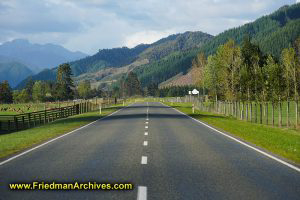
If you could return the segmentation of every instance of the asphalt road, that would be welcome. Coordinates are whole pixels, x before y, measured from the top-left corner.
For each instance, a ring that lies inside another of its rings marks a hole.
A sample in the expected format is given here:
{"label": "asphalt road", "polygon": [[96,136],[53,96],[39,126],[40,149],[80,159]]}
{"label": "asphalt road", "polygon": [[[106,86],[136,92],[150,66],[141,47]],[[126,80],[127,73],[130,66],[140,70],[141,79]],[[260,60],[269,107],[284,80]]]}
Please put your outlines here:
{"label": "asphalt road", "polygon": [[[105,200],[116,199],[120,200],[139,199],[175,200],[180,199],[186,200],[211,199],[294,199],[300,199],[300,173],[241,144],[228,138],[174,110],[159,103],[135,103],[113,115],[32,151],[0,166],[0,200],[27,199],[101,199]],[[36,180],[47,182],[70,182],[74,181],[83,182],[91,181],[104,182],[130,182],[134,184],[134,190],[128,191],[40,191],[36,190],[26,191],[12,191],[8,189],[8,184],[18,182],[31,182]]]}

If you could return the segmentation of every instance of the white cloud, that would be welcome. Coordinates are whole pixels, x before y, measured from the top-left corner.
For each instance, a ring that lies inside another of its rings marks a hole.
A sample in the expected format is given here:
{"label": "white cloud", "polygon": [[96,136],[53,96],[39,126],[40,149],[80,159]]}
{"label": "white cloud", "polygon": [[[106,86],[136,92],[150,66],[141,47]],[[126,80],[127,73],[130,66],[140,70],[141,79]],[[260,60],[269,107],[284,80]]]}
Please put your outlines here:
{"label": "white cloud", "polygon": [[127,46],[131,48],[143,43],[144,44],[150,44],[164,37],[166,37],[171,34],[175,34],[176,32],[172,30],[169,30],[165,31],[160,31],[162,32],[156,31],[145,31],[137,32],[131,35],[125,37],[125,46]]}
{"label": "white cloud", "polygon": [[285,4],[292,4],[296,0],[285,0],[281,1],[267,0],[194,0],[183,1],[181,0],[128,0],[124,1],[114,0],[91,0],[87,1],[75,0],[26,0],[25,4],[23,0],[0,0],[0,43],[17,38],[27,38],[33,42],[44,43],[55,43],[60,44],[72,50],[80,50],[91,54],[96,52],[99,49],[123,46],[124,45],[132,47],[140,43],[150,43],[168,35],[179,32],[192,31],[202,31],[215,35],[229,28],[241,25],[245,23],[272,12]]}

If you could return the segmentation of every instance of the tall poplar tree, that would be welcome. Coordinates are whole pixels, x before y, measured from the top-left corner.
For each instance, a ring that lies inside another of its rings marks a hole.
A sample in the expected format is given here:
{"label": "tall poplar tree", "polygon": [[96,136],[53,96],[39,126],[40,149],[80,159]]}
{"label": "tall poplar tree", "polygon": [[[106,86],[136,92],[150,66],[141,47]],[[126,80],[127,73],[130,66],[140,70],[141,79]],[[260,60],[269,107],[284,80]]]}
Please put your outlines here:
{"label": "tall poplar tree", "polygon": [[204,90],[205,85],[204,81],[205,81],[204,75],[205,71],[205,67],[207,63],[207,61],[204,53],[202,52],[200,52],[192,62],[192,70],[194,70],[192,74],[192,77],[194,81],[196,86],[202,87],[203,96],[204,94],[205,88]]}
{"label": "tall poplar tree", "polygon": [[46,93],[45,90],[45,84],[41,81],[36,81],[33,86],[32,91],[32,99],[37,102],[41,102],[44,101]]}
{"label": "tall poplar tree", "polygon": [[220,66],[221,65],[217,64],[217,59],[216,55],[212,55],[208,57],[207,64],[205,67],[205,87],[209,89],[209,93],[214,96],[215,96],[215,100],[218,101],[219,97],[223,94],[222,91],[222,89],[224,85],[223,76],[222,75],[223,71],[219,68]]}

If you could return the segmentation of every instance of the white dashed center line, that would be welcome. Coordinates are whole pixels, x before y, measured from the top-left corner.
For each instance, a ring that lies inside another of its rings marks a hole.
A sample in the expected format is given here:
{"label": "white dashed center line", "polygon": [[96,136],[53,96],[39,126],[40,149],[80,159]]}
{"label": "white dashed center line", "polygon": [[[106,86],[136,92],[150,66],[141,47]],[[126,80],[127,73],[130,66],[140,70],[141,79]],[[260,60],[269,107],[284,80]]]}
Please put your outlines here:
{"label": "white dashed center line", "polygon": [[[147,200],[147,187],[143,186],[139,186],[138,189],[137,200]],[[146,163],[147,165],[147,156],[142,156],[141,160],[141,164],[145,165]],[[149,108],[147,107],[147,115],[145,124],[146,124],[150,123],[148,122]],[[148,146],[148,141],[144,141],[143,144],[143,146]],[[144,135],[147,136],[148,134],[148,132],[144,132]],[[145,126],[145,129],[148,129],[148,126]],[[147,101],[147,105],[148,107],[149,105],[149,104]]]}
{"label": "white dashed center line", "polygon": [[142,156],[141,163],[142,164],[147,164],[147,156]]}
{"label": "white dashed center line", "polygon": [[147,187],[143,186],[139,186],[138,189],[138,193],[137,200],[147,200]]}

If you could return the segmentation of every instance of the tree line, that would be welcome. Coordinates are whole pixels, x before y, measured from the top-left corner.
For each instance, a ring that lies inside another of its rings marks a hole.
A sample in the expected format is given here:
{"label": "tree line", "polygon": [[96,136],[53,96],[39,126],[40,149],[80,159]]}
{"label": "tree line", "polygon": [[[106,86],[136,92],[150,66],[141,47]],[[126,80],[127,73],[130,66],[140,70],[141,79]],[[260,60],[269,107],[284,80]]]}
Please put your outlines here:
{"label": "tree line", "polygon": [[195,77],[198,86],[208,88],[208,94],[212,96],[217,100],[219,99],[233,101],[270,101],[293,100],[298,100],[300,89],[300,37],[288,48],[283,49],[280,59],[275,58],[270,54],[264,55],[257,44],[252,44],[249,37],[245,37],[241,47],[236,44],[235,41],[231,39],[224,44],[219,46],[216,53],[206,58],[203,53],[198,54],[196,58],[193,61],[192,67],[196,69]]}
{"label": "tree line", "polygon": [[[282,102],[286,100],[287,110],[287,118],[289,117],[290,101],[295,101],[296,125],[298,120],[298,104],[300,89],[300,37],[293,42],[289,47],[282,50],[280,58],[278,59],[270,54],[263,54],[259,46],[251,42],[249,37],[245,37],[241,46],[237,45],[233,39],[228,40],[225,44],[219,46],[215,54],[205,57],[204,53],[199,53],[193,61],[194,75],[195,80],[198,86],[207,89],[209,97],[215,101],[217,106],[219,100],[230,102],[233,105],[237,105],[237,101],[246,106],[246,114],[248,111],[248,104],[252,113],[252,102],[256,102],[254,106],[259,105],[261,113],[263,107],[267,108],[270,101],[272,104],[272,113],[274,110],[274,106],[279,106],[279,119],[281,122],[282,114]],[[237,109],[236,106],[232,106],[233,110]]]}
{"label": "tree line", "polygon": [[81,98],[85,99],[103,95],[103,91],[96,89],[92,89],[89,81],[81,81],[76,88],[74,84],[72,77],[72,73],[71,68],[69,64],[65,63],[60,65],[57,70],[56,77],[56,81],[34,81],[31,79],[28,80],[24,89],[20,90],[12,90],[8,82],[9,81],[4,80],[0,85],[0,103],[18,103],[37,102],[41,102],[62,100],[71,100],[75,98]]}

